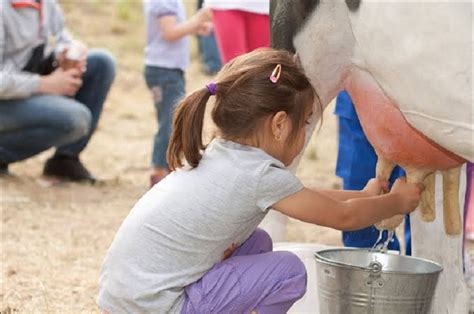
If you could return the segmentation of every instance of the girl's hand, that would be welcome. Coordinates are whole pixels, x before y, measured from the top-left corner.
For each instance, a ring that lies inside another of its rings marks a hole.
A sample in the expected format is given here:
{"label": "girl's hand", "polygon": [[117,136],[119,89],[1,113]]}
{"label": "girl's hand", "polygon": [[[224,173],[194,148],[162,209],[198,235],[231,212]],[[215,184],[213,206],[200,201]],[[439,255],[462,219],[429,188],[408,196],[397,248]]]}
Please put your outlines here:
{"label": "girl's hand", "polygon": [[384,192],[388,192],[388,182],[383,182],[376,178],[372,178],[374,179],[369,180],[365,187],[364,187],[363,191],[367,198],[368,197],[376,196],[380,195]]}
{"label": "girl's hand", "polygon": [[233,242],[230,247],[225,250],[223,256],[223,260],[225,260],[231,256],[236,249],[236,246]]}
{"label": "girl's hand", "polygon": [[396,214],[407,214],[415,210],[418,205],[420,201],[422,192],[424,189],[424,185],[421,183],[412,183],[414,184],[407,183],[405,177],[399,177],[395,182],[392,188],[390,193],[398,196],[400,200],[401,206]]}

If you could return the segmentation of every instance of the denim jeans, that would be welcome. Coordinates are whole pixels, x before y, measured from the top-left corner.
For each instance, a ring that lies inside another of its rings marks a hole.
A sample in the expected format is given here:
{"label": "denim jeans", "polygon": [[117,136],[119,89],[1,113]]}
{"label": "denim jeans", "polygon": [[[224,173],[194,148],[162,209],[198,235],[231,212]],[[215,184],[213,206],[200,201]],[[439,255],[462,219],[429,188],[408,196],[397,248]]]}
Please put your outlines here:
{"label": "denim jeans", "polygon": [[87,69],[82,78],[83,84],[74,98],[64,96],[40,94],[24,99],[0,100],[0,162],[8,164],[28,158],[52,147],[57,147],[56,154],[76,156],[85,148],[96,128],[102,109],[105,100],[115,75],[115,63],[110,54],[102,50],[90,50],[87,57]]}
{"label": "denim jeans", "polygon": [[184,96],[185,88],[184,72],[179,69],[173,69],[151,66],[146,66],[144,73],[145,80],[148,87],[152,93],[157,116],[158,126],[158,130],[155,136],[152,157],[152,166],[160,168],[168,168],[166,154],[172,129],[172,116],[175,108],[179,100]]}
{"label": "denim jeans", "polygon": [[[214,31],[207,36],[197,36],[198,42],[198,48],[201,60],[204,63],[205,71],[211,74],[215,73],[219,71],[222,65],[220,54],[215,37]],[[198,0],[197,7],[198,10],[202,8],[203,0]]]}
{"label": "denim jeans", "polygon": [[212,33],[207,36],[198,36],[198,46],[201,59],[204,64],[205,69],[209,74],[215,73],[219,71],[222,65],[221,60],[214,33]]}

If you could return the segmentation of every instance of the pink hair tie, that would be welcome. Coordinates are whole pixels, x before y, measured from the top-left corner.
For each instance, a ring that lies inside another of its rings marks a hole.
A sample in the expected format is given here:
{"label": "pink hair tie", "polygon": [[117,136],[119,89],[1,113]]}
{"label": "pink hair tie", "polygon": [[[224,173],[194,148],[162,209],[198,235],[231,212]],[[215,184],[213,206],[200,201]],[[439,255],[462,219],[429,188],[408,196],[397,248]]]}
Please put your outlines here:
{"label": "pink hair tie", "polygon": [[282,68],[281,65],[282,64],[277,64],[271,74],[269,78],[272,83],[277,83],[280,77]]}
{"label": "pink hair tie", "polygon": [[216,95],[217,91],[217,84],[213,82],[210,83],[206,85],[206,86],[208,90],[211,95]]}

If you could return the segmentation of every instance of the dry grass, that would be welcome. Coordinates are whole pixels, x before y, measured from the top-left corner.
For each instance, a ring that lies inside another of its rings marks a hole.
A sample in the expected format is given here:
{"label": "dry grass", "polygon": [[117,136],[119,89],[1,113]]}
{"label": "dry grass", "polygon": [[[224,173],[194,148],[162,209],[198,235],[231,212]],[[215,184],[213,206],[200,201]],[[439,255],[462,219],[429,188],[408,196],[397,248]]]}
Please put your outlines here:
{"label": "dry grass", "polygon": [[[155,115],[150,96],[142,78],[142,57],[144,41],[144,28],[140,1],[62,1],[65,13],[67,24],[76,36],[92,47],[106,47],[116,56],[118,64],[117,78],[106,104],[98,130],[82,157],[93,173],[104,180],[95,186],[80,184],[66,184],[58,186],[51,186],[41,179],[42,166],[50,151],[12,166],[11,170],[14,176],[0,181],[1,238],[1,313],[91,313],[98,312],[95,302],[98,274],[103,258],[116,230],[135,202],[147,190],[149,165],[153,135],[156,127]],[[334,171],[336,147],[336,124],[330,108],[317,142],[310,144],[316,147],[302,162],[298,175],[309,185],[327,188],[338,186],[338,179],[333,175]],[[288,230],[290,240],[313,241],[329,244],[339,244],[339,233],[333,230],[291,221]],[[193,64],[187,73],[188,91],[202,86],[211,79],[200,73],[194,45],[192,50]],[[187,1],[190,12],[194,6],[194,1]],[[318,152],[318,159],[314,160],[314,151]]]}

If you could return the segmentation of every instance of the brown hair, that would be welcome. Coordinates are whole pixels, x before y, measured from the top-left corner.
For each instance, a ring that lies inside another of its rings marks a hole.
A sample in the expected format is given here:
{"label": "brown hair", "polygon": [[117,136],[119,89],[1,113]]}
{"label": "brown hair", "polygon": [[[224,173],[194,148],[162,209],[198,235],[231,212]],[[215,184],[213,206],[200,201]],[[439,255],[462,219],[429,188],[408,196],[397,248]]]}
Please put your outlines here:
{"label": "brown hair", "polygon": [[[223,67],[216,77],[217,88],[215,105],[212,112],[212,118],[222,137],[230,139],[246,139],[258,132],[261,124],[262,119],[273,115],[280,111],[286,112],[292,123],[290,138],[293,138],[304,125],[306,112],[314,102],[316,95],[314,90],[294,55],[282,50],[276,50],[267,48],[257,50],[233,59]],[[167,153],[168,163],[172,170],[183,166],[182,157],[184,157],[191,167],[196,167],[202,156],[200,151],[206,148],[202,141],[202,132],[204,115],[207,101],[211,95],[207,88],[203,87],[188,96],[180,102],[174,115],[173,129]],[[269,78],[278,63],[282,66],[281,75],[277,83],[272,83]]]}

